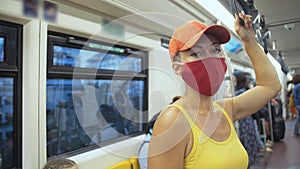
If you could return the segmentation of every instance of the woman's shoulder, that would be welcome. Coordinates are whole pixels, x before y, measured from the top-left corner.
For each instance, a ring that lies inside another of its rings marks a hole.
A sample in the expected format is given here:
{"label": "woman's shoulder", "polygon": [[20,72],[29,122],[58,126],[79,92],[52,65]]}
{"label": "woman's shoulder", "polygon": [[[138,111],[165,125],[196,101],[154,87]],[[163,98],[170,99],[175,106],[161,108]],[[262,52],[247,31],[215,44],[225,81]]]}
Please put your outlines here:
{"label": "woman's shoulder", "polygon": [[[151,148],[151,144],[156,147],[159,151],[164,150],[168,150],[173,149],[171,150],[180,149],[184,149],[188,142],[190,130],[190,127],[184,116],[177,107],[172,106],[168,106],[161,112],[154,125],[153,131],[150,143]],[[179,155],[175,153],[174,155]]]}
{"label": "woman's shoulder", "polygon": [[160,133],[170,129],[175,129],[178,127],[180,127],[182,119],[182,114],[179,109],[173,106],[169,106],[162,110],[161,112],[155,123],[154,127],[153,132],[154,135],[158,133]]}

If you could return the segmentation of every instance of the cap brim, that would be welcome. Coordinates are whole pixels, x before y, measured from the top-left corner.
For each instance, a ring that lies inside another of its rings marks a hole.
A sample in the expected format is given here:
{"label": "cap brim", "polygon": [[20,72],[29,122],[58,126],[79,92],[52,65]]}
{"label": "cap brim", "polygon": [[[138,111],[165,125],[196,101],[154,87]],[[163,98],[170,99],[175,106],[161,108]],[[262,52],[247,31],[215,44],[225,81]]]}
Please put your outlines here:
{"label": "cap brim", "polygon": [[215,36],[218,40],[220,44],[222,44],[227,43],[230,39],[230,34],[228,30],[224,27],[219,25],[213,25],[206,28],[197,34],[182,47],[181,46],[180,51],[186,50],[192,47],[200,38],[203,34],[210,34]]}
{"label": "cap brim", "polygon": [[230,39],[230,34],[228,30],[224,27],[220,25],[213,25],[208,27],[204,30],[204,34],[210,34],[214,35],[218,39],[220,44],[222,44],[227,43]]}

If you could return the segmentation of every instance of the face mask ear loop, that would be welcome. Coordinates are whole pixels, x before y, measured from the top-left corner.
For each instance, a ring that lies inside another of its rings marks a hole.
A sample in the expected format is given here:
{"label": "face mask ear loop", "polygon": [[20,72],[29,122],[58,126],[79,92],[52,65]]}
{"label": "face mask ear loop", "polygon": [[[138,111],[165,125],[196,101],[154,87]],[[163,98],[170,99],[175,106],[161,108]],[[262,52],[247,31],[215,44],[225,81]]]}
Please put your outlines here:
{"label": "face mask ear loop", "polygon": [[184,63],[175,61],[175,62],[172,63],[182,66],[184,65]]}

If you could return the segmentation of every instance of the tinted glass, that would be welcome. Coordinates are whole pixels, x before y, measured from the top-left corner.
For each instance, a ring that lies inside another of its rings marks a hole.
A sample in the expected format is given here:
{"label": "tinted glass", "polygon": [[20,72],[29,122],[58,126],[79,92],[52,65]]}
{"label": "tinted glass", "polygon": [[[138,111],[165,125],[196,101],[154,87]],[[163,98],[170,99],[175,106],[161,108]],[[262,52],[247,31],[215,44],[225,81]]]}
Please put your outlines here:
{"label": "tinted glass", "polygon": [[94,80],[78,79],[74,80],[60,79],[47,79],[47,149],[48,157],[51,156],[67,152],[92,145],[96,143],[101,143],[106,141],[136,133],[142,130],[142,126],[138,122],[142,119],[142,115],[144,92],[144,81],[138,80],[133,80],[129,81],[123,80]]}
{"label": "tinted glass", "polygon": [[83,49],[79,49],[66,47],[55,45],[54,48],[53,65],[58,66],[76,67],[83,68],[103,69],[110,70],[118,70],[125,71],[140,72],[141,70],[142,63],[142,59],[140,58],[133,57],[120,54],[115,54],[103,52],[94,51]]}
{"label": "tinted glass", "polygon": [[4,38],[0,37],[0,62],[4,62]]}
{"label": "tinted glass", "polygon": [[13,142],[14,138],[13,134],[14,130],[13,124],[14,110],[14,101],[13,97],[14,85],[14,79],[12,78],[0,78],[0,138],[1,158],[0,168],[5,169],[12,168],[13,166],[13,146],[14,148]]}

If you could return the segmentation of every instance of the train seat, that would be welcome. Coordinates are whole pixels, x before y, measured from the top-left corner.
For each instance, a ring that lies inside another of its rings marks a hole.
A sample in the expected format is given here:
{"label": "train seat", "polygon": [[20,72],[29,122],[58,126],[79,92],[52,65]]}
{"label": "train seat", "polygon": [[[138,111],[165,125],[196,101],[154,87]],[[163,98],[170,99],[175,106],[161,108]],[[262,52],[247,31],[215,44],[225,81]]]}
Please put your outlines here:
{"label": "train seat", "polygon": [[131,165],[129,161],[128,160],[124,160],[124,161],[119,162],[105,169],[131,169]]}
{"label": "train seat", "polygon": [[136,157],[130,157],[129,159],[119,162],[111,166],[110,166],[107,168],[105,169],[140,169],[138,161],[138,158]]}
{"label": "train seat", "polygon": [[131,169],[140,169],[138,159],[137,157],[132,157],[127,160],[129,161],[131,165]]}

